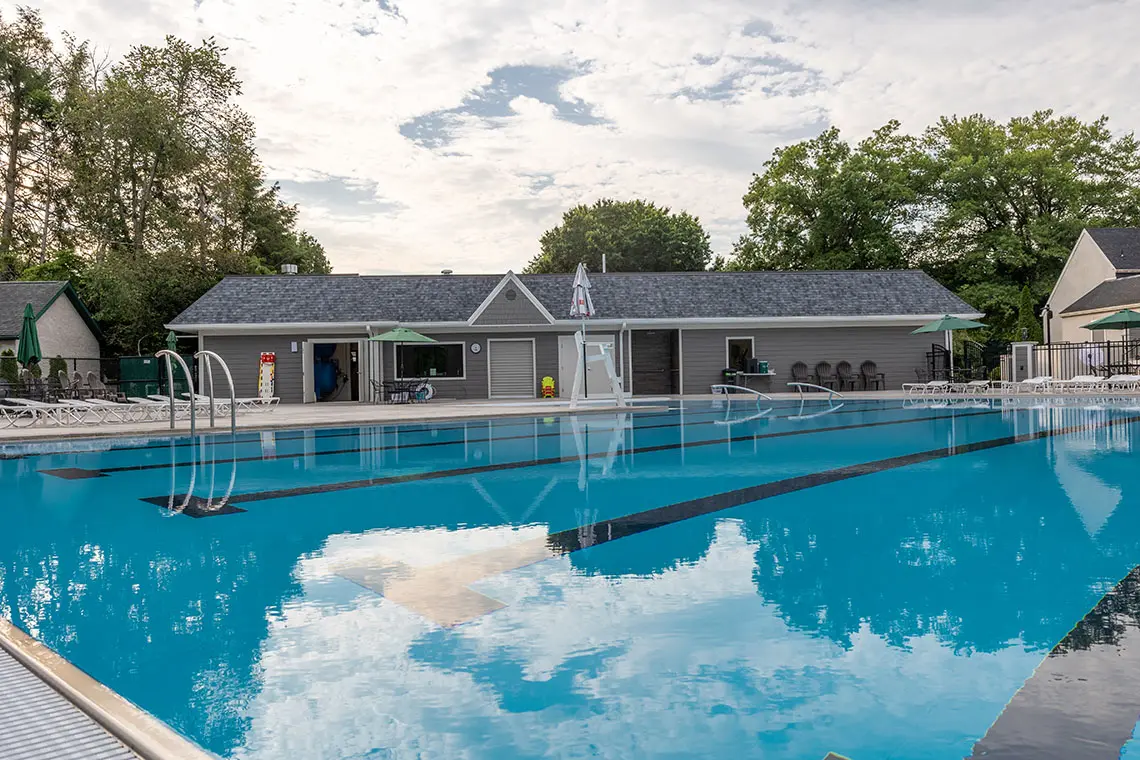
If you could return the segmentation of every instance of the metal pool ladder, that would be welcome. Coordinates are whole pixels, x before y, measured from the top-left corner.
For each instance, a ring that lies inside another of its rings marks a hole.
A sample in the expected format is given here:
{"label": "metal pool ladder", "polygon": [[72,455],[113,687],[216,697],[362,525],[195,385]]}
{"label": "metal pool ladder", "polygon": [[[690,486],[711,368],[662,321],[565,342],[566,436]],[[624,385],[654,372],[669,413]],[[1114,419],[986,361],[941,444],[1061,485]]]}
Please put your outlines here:
{"label": "metal pool ladder", "polygon": [[[156,357],[165,358],[170,408],[170,428],[175,429],[176,411],[176,403],[172,359],[177,361],[186,376],[189,391],[190,431],[191,436],[195,435],[198,399],[189,367],[180,355],[168,349],[157,351]],[[210,422],[210,427],[215,428],[215,407],[214,384],[212,368],[212,360],[217,360],[223,369],[229,386],[231,419],[231,433],[236,433],[236,393],[232,376],[225,361],[216,353],[208,350],[201,350],[194,354],[195,359],[204,358],[208,382]]]}

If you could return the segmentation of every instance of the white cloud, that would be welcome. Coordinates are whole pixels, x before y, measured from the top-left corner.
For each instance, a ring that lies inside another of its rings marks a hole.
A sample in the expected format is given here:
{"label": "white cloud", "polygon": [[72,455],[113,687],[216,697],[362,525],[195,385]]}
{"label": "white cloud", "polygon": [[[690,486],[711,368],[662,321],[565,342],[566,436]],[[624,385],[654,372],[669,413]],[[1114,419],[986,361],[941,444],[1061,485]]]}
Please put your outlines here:
{"label": "white cloud", "polygon": [[[1122,131],[1140,122],[1140,107],[1132,96],[1134,40],[1140,31],[1140,0],[1095,3],[1055,0],[955,4],[890,0],[757,4],[743,0],[721,0],[696,6],[676,0],[589,0],[551,5],[509,0],[493,3],[435,0],[398,4],[398,16],[376,0],[287,0],[273,3],[229,0],[36,0],[50,25],[90,38],[119,56],[135,43],[158,43],[166,32],[192,39],[213,35],[228,47],[246,85],[242,103],[257,120],[262,155],[275,178],[302,181],[330,179],[374,184],[381,206],[349,208],[305,200],[301,221],[324,242],[338,271],[496,271],[521,267],[537,250],[537,238],[568,206],[605,196],[649,198],[700,215],[723,252],[744,226],[740,195],[773,148],[832,123],[857,138],[892,117],[916,131],[943,114],[982,112],[1002,118],[1048,106],[1089,119],[1107,113]],[[564,101],[581,101],[605,123],[577,124],[559,120],[552,105],[520,95],[500,117],[456,116],[448,145],[429,150],[401,135],[399,126],[424,114],[458,108],[469,94],[489,84],[489,73],[506,65],[555,66],[579,73],[560,86]]]}
{"label": "white cloud", "polygon": [[847,649],[813,633],[792,628],[756,590],[753,579],[757,546],[746,539],[739,521],[723,519],[705,557],[646,576],[609,577],[581,574],[565,556],[479,581],[477,590],[508,603],[503,609],[444,633],[410,612],[371,593],[357,591],[346,604],[345,581],[331,576],[338,564],[377,554],[393,559],[447,558],[544,534],[544,526],[466,530],[375,531],[362,536],[332,536],[323,551],[302,559],[295,572],[303,593],[271,620],[259,663],[260,689],[247,708],[250,725],[236,758],[304,757],[313,760],[344,757],[449,758],[538,756],[585,757],[727,757],[747,746],[762,746],[766,758],[822,757],[829,749],[874,757],[901,747],[922,747],[939,754],[962,756],[1042,658],[1015,642],[998,652],[963,656],[931,634],[908,639],[906,647],[893,646],[863,626]]}

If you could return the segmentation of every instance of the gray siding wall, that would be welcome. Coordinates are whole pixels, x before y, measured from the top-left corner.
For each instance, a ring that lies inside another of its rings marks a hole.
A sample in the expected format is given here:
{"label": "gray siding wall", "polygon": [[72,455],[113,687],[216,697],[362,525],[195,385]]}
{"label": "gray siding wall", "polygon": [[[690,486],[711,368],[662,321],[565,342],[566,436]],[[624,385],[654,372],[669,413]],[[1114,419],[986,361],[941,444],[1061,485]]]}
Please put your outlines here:
{"label": "gray siding wall", "polygon": [[[721,373],[726,366],[726,337],[754,337],[754,354],[757,359],[770,361],[770,370],[778,374],[771,378],[770,390],[787,391],[786,383],[791,381],[791,366],[797,361],[804,362],[812,373],[817,362],[828,361],[834,367],[839,361],[848,360],[856,374],[863,361],[870,360],[876,362],[879,372],[885,373],[887,388],[896,389],[916,379],[914,369],[926,367],[925,354],[942,335],[911,335],[912,327],[885,326],[848,328],[796,328],[707,330],[687,329],[683,331],[683,364],[684,394],[707,394],[712,384],[723,382]],[[765,384],[752,383],[759,390],[765,390]]]}
{"label": "gray siding wall", "polygon": [[[441,342],[465,342],[466,379],[462,380],[440,378],[432,381],[437,397],[444,399],[450,398],[487,399],[489,394],[488,386],[487,339],[526,338],[535,338],[536,383],[535,394],[539,395],[541,379],[545,376],[558,377],[558,339],[555,333],[535,333],[517,332],[488,334],[484,333],[439,333],[423,332]],[[383,375],[386,380],[394,379],[395,363],[395,345],[384,345],[383,362]],[[470,349],[473,342],[479,343],[482,350],[476,355]]]}
{"label": "gray siding wall", "polygon": [[[303,403],[303,392],[302,343],[312,337],[304,335],[261,335],[237,336],[203,336],[201,347],[218,353],[227,364],[233,377],[237,397],[256,397],[261,353],[272,352],[276,354],[275,392],[283,404]],[[215,366],[215,390],[218,396],[225,396],[227,391],[224,373]],[[346,340],[364,338],[364,334],[339,336]],[[292,353],[291,347],[292,342],[297,342],[297,353]],[[207,380],[201,367],[199,373],[203,383]],[[334,334],[323,333],[318,337],[335,337]]]}
{"label": "gray siding wall", "polygon": [[[549,323],[535,304],[512,284],[508,284],[493,300],[475,322],[476,325],[544,325]],[[515,292],[515,297],[513,301],[508,299],[509,292]]]}

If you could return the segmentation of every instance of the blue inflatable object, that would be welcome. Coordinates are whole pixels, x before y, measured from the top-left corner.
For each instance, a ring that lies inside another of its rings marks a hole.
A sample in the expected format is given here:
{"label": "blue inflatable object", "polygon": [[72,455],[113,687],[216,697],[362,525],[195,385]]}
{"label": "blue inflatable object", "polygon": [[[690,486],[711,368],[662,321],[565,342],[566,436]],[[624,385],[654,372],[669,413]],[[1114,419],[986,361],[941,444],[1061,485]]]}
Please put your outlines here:
{"label": "blue inflatable object", "polygon": [[315,344],[314,349],[314,388],[315,396],[319,399],[323,399],[336,391],[339,372],[339,362],[333,357],[336,350],[336,344]]}

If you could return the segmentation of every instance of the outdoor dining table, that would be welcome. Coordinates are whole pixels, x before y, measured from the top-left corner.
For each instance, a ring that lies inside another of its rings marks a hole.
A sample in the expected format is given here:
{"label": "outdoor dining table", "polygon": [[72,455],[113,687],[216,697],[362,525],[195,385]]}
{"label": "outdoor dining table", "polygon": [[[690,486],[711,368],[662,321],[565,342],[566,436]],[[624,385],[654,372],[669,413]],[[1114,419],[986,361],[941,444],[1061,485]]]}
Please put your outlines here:
{"label": "outdoor dining table", "polygon": [[387,380],[383,382],[384,396],[388,403],[413,403],[415,400],[415,394],[417,387],[423,382],[420,380]]}

